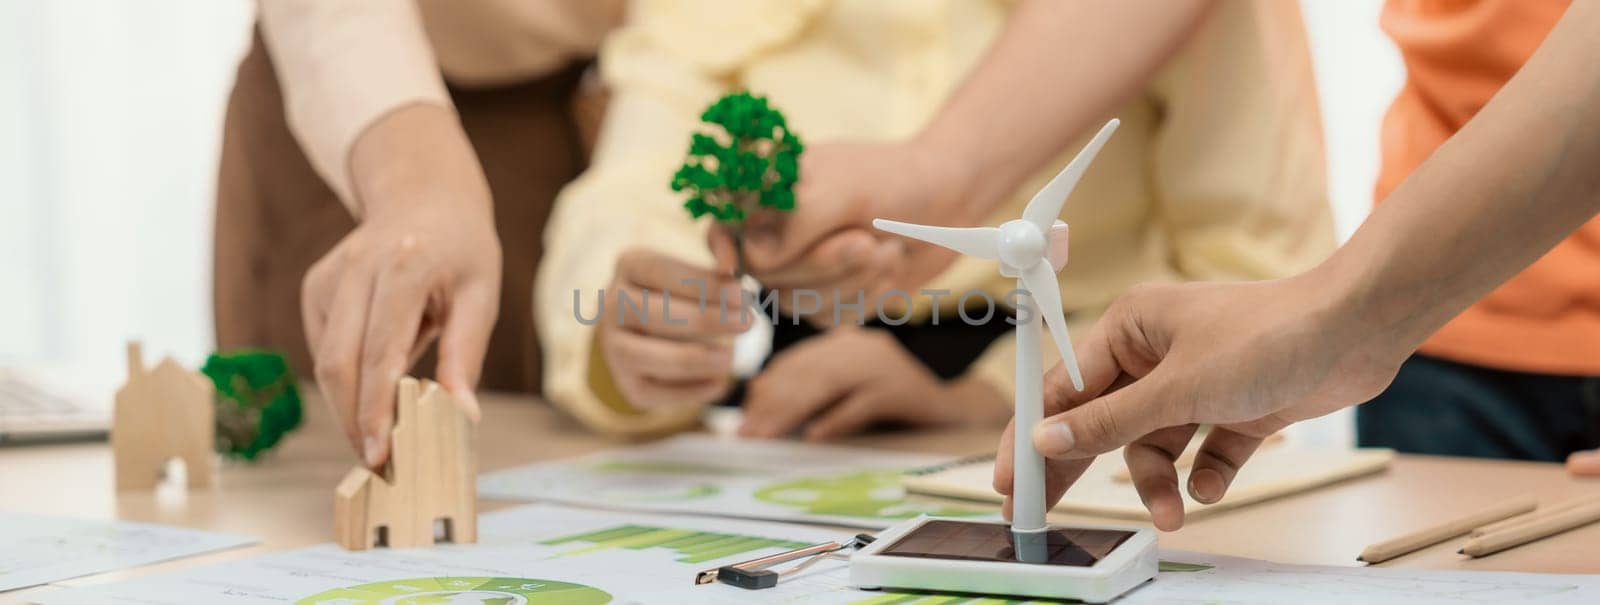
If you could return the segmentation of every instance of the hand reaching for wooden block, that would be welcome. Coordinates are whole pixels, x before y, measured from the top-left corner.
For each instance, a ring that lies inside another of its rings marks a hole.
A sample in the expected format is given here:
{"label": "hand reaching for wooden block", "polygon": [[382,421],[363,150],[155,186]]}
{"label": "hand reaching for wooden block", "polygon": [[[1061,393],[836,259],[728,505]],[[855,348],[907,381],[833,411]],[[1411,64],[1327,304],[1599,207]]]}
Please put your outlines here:
{"label": "hand reaching for wooden block", "polygon": [[405,376],[399,383],[395,426],[391,434],[391,453],[384,478],[357,464],[337,487],[335,502],[335,540],[346,549],[361,550],[379,546],[399,548],[433,545],[437,539],[458,543],[476,542],[476,466],[472,422],[438,384]]}

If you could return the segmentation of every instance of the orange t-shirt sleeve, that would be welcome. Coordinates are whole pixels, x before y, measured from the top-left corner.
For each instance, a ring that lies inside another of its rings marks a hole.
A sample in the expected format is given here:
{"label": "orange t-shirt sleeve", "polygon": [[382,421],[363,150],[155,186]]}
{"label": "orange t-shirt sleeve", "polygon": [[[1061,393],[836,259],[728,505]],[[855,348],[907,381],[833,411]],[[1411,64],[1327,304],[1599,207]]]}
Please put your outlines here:
{"label": "orange t-shirt sleeve", "polygon": [[[1472,119],[1527,61],[1564,14],[1569,3],[1563,0],[1388,0],[1381,16],[1382,27],[1398,46],[1407,70],[1406,82],[1383,121],[1381,137],[1382,162],[1375,192],[1380,202],[1441,145]],[[1456,361],[1501,369],[1552,374],[1600,375],[1600,219],[1586,224],[1548,254],[1444,326],[1421,349],[1424,353]]]}

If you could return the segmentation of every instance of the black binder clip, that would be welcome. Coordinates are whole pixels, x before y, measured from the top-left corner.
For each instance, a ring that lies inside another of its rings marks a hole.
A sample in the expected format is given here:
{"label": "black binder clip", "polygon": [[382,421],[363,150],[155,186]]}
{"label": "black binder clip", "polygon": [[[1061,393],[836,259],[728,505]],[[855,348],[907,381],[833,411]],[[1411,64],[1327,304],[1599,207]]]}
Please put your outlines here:
{"label": "black binder clip", "polygon": [[[720,582],[741,588],[755,590],[775,587],[782,577],[798,573],[825,558],[849,559],[842,551],[858,549],[872,542],[876,538],[867,534],[859,534],[847,543],[825,542],[700,572],[695,576],[695,584],[701,585]],[[786,569],[777,570],[772,567],[797,560],[802,561]]]}

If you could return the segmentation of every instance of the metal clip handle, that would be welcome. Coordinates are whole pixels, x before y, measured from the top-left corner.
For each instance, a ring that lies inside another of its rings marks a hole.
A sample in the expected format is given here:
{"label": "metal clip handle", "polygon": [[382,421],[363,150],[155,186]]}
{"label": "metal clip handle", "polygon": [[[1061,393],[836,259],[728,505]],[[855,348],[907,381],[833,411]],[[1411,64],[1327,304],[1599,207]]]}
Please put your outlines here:
{"label": "metal clip handle", "polygon": [[[698,572],[695,578],[696,586],[719,582],[751,590],[775,587],[782,577],[800,572],[824,558],[829,557],[842,550],[857,549],[870,543],[876,538],[867,534],[858,534],[849,543],[827,542],[819,543],[721,567]],[[774,571],[771,567],[800,559],[806,559],[787,569]]]}

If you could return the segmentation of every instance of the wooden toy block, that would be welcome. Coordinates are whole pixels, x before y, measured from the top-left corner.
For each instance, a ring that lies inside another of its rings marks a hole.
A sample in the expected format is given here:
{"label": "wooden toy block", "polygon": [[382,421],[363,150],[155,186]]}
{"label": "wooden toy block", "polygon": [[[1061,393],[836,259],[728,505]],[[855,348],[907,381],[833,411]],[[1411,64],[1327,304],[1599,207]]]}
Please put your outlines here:
{"label": "wooden toy block", "polygon": [[185,368],[168,357],[152,368],[145,367],[139,342],[128,343],[128,379],[116,393],[110,439],[115,461],[117,490],[150,489],[160,482],[167,462],[174,458],[181,459],[186,466],[187,486],[191,488],[209,486],[213,472],[214,410],[212,383],[203,376]]}
{"label": "wooden toy block", "polygon": [[392,431],[387,479],[360,466],[351,470],[337,487],[335,499],[335,541],[348,550],[361,550],[381,546],[401,548],[433,545],[437,536],[454,543],[476,543],[476,466],[472,423],[437,383],[406,377],[399,382],[396,422]]}

